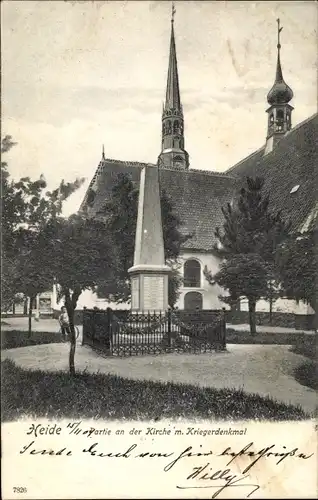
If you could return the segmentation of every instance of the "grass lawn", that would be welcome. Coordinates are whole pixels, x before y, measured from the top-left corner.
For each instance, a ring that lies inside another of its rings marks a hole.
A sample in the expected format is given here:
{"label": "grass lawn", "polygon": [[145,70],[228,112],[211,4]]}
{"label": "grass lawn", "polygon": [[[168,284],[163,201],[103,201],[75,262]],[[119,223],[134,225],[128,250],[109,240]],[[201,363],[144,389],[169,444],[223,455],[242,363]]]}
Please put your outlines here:
{"label": "grass lawn", "polygon": [[295,379],[301,384],[316,390],[318,390],[318,372],[317,349],[317,335],[311,336],[304,339],[298,339],[297,343],[291,348],[292,352],[305,356],[307,360],[296,368],[294,372]]}
{"label": "grass lawn", "polygon": [[300,331],[299,333],[287,333],[265,332],[258,332],[252,336],[250,332],[242,331],[237,331],[231,328],[227,328],[226,339],[227,344],[256,344],[269,345],[273,344],[280,345],[294,345],[299,344],[306,342],[306,338],[314,338],[315,336],[306,334]]}
{"label": "grass lawn", "polygon": [[[305,343],[308,338],[316,338],[313,336],[309,336],[301,332],[299,334],[281,333],[267,333],[261,332],[253,336],[248,332],[236,331],[228,327],[227,331],[226,340],[228,344],[265,344],[269,345],[273,344],[282,345],[301,345]],[[57,343],[62,341],[61,336],[58,332],[45,332],[33,331],[30,338],[29,337],[26,331],[17,330],[1,331],[1,349],[7,349],[42,344]]]}
{"label": "grass lawn", "polygon": [[91,374],[83,372],[71,377],[65,372],[30,371],[19,368],[10,360],[6,360],[1,363],[2,373],[2,421],[15,420],[23,416],[38,418],[66,418],[123,419],[146,420],[183,417],[189,419],[200,418],[218,420],[232,420],[249,419],[279,421],[286,420],[300,420],[310,418],[301,408],[278,402],[268,397],[264,397],[254,394],[247,394],[240,390],[228,389],[201,388],[192,385],[133,380],[106,374]]}
{"label": "grass lawn", "polygon": [[57,332],[43,332],[33,331],[30,338],[27,331],[13,330],[1,331],[1,349],[8,349],[20,347],[26,347],[32,345],[46,344],[53,343],[57,343],[62,341],[61,335]]}

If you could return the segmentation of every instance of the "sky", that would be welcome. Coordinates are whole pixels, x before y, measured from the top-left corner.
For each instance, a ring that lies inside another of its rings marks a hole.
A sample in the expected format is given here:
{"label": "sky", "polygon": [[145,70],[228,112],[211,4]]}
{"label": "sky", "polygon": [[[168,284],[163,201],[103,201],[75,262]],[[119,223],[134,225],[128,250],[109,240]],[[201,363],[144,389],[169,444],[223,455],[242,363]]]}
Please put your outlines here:
{"label": "sky", "polygon": [[[161,114],[165,91],[168,66],[170,31],[171,1],[42,1],[5,1],[1,3],[2,25],[2,136],[9,134],[18,143],[7,155],[10,172],[16,178],[27,175],[35,178],[43,173],[50,187],[54,187],[62,180],[71,181],[78,177],[86,177],[85,185],[66,203],[65,214],[71,213],[77,210],[100,160],[103,143],[107,158],[155,163],[160,152],[161,140]],[[284,79],[294,92],[293,126],[317,112],[317,3],[313,1],[244,2],[176,1],[175,30],[180,85],[185,124],[185,146],[190,156],[190,168],[224,171],[264,144],[266,136],[266,96],[274,81],[277,49],[277,17],[281,22],[281,56]]]}

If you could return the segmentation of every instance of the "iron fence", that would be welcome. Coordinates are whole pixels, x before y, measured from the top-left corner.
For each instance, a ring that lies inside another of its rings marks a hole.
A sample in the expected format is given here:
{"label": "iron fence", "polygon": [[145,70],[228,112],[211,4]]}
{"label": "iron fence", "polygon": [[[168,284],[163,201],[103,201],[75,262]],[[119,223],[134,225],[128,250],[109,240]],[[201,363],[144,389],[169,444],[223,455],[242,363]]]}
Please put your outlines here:
{"label": "iron fence", "polygon": [[185,352],[196,353],[209,352],[215,350],[224,350],[226,346],[226,327],[224,310],[192,311],[170,310],[166,312],[133,312],[129,310],[114,311],[110,307],[106,310],[90,309],[83,309],[83,345],[89,345],[109,355],[118,356],[127,356],[147,354],[157,354],[165,352]]}

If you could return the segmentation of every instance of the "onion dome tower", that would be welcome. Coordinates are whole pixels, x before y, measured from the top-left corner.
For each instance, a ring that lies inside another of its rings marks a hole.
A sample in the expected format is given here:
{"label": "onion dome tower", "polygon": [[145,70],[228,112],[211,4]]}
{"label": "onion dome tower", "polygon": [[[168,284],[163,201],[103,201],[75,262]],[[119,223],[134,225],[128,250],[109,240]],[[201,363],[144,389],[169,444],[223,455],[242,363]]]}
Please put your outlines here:
{"label": "onion dome tower", "polygon": [[281,21],[277,18],[278,32],[278,39],[277,48],[278,52],[277,57],[276,76],[274,84],[269,92],[267,96],[267,101],[270,106],[267,110],[268,116],[267,141],[265,151],[267,153],[271,151],[277,143],[292,127],[291,118],[293,108],[289,103],[293,97],[293,91],[286,83],[283,77],[280,56],[281,45],[280,42],[280,34],[283,28],[279,26]]}

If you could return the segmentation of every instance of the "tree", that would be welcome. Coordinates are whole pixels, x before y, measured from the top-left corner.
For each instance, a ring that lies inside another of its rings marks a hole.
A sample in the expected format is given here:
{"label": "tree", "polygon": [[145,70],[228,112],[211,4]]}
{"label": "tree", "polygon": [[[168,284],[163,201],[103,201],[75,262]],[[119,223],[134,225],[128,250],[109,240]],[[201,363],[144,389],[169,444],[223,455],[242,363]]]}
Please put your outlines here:
{"label": "tree", "polygon": [[[2,290],[5,307],[14,300],[15,295],[22,292],[29,300],[29,334],[31,334],[32,307],[36,295],[46,290],[52,286],[52,281],[49,270],[46,266],[43,251],[40,242],[40,234],[47,223],[59,217],[62,212],[63,204],[73,192],[82,185],[84,179],[77,179],[73,182],[67,183],[62,180],[57,188],[51,191],[47,191],[47,184],[42,174],[35,182],[28,177],[23,177],[17,181],[11,178],[6,162],[1,162],[2,199],[2,235],[4,244],[2,248],[3,270],[3,286]],[[7,153],[15,144],[10,136],[5,136],[1,142],[1,153]]]}
{"label": "tree", "polygon": [[292,234],[285,243],[281,245],[277,253],[276,260],[280,272],[282,288],[286,297],[298,301],[302,301],[310,305],[315,312],[316,318],[316,328],[317,326],[318,302],[318,229],[314,228],[302,234]]}
{"label": "tree", "polygon": [[227,289],[229,293],[229,297],[222,297],[222,300],[227,303],[238,300],[241,296],[247,296],[249,303],[249,315],[250,331],[252,335],[256,333],[256,319],[255,314],[256,306],[256,302],[265,295],[269,293],[270,280],[270,276],[266,262],[257,254],[240,254],[232,256],[229,260],[222,261],[219,272],[215,274],[214,279],[222,288]]}
{"label": "tree", "polygon": [[48,222],[46,226],[39,236],[39,245],[43,249],[46,261],[45,267],[50,269],[50,274],[54,278],[57,288],[59,300],[64,299],[68,315],[71,334],[70,339],[69,367],[71,376],[75,374],[75,357],[76,341],[74,325],[74,315],[78,300],[83,291],[89,289],[95,289],[100,279],[111,280],[115,260],[113,243],[106,225],[103,221],[96,219],[90,219],[80,215],[74,215],[66,219],[60,217]]}
{"label": "tree", "polygon": [[[100,283],[98,289],[100,294],[117,302],[125,302],[130,300],[130,282],[128,270],[133,264],[134,249],[138,207],[138,190],[130,179],[127,174],[119,174],[117,180],[112,190],[111,196],[97,216],[103,218],[106,222],[112,237],[116,250],[117,260],[117,275],[114,281]],[[180,288],[182,280],[178,272],[178,258],[182,244],[189,239],[190,235],[183,236],[180,231],[181,222],[174,212],[172,201],[163,189],[161,192],[161,205],[164,243],[165,249],[165,257],[166,261],[172,268],[169,278],[169,305],[173,307],[178,297],[178,289]]]}
{"label": "tree", "polygon": [[263,195],[262,190],[264,182],[261,178],[247,178],[246,187],[242,187],[237,202],[233,208],[229,202],[222,212],[225,220],[222,229],[217,228],[215,233],[218,243],[214,249],[220,258],[225,259],[219,272],[214,276],[206,269],[205,276],[210,283],[216,282],[230,293],[230,298],[220,297],[226,302],[235,302],[243,295],[247,297],[249,306],[250,328],[251,334],[256,334],[256,301],[261,297],[272,300],[273,292],[278,275],[275,263],[275,254],[278,247],[287,236],[289,227],[283,220],[280,213],[274,214],[269,211],[269,197]]}

